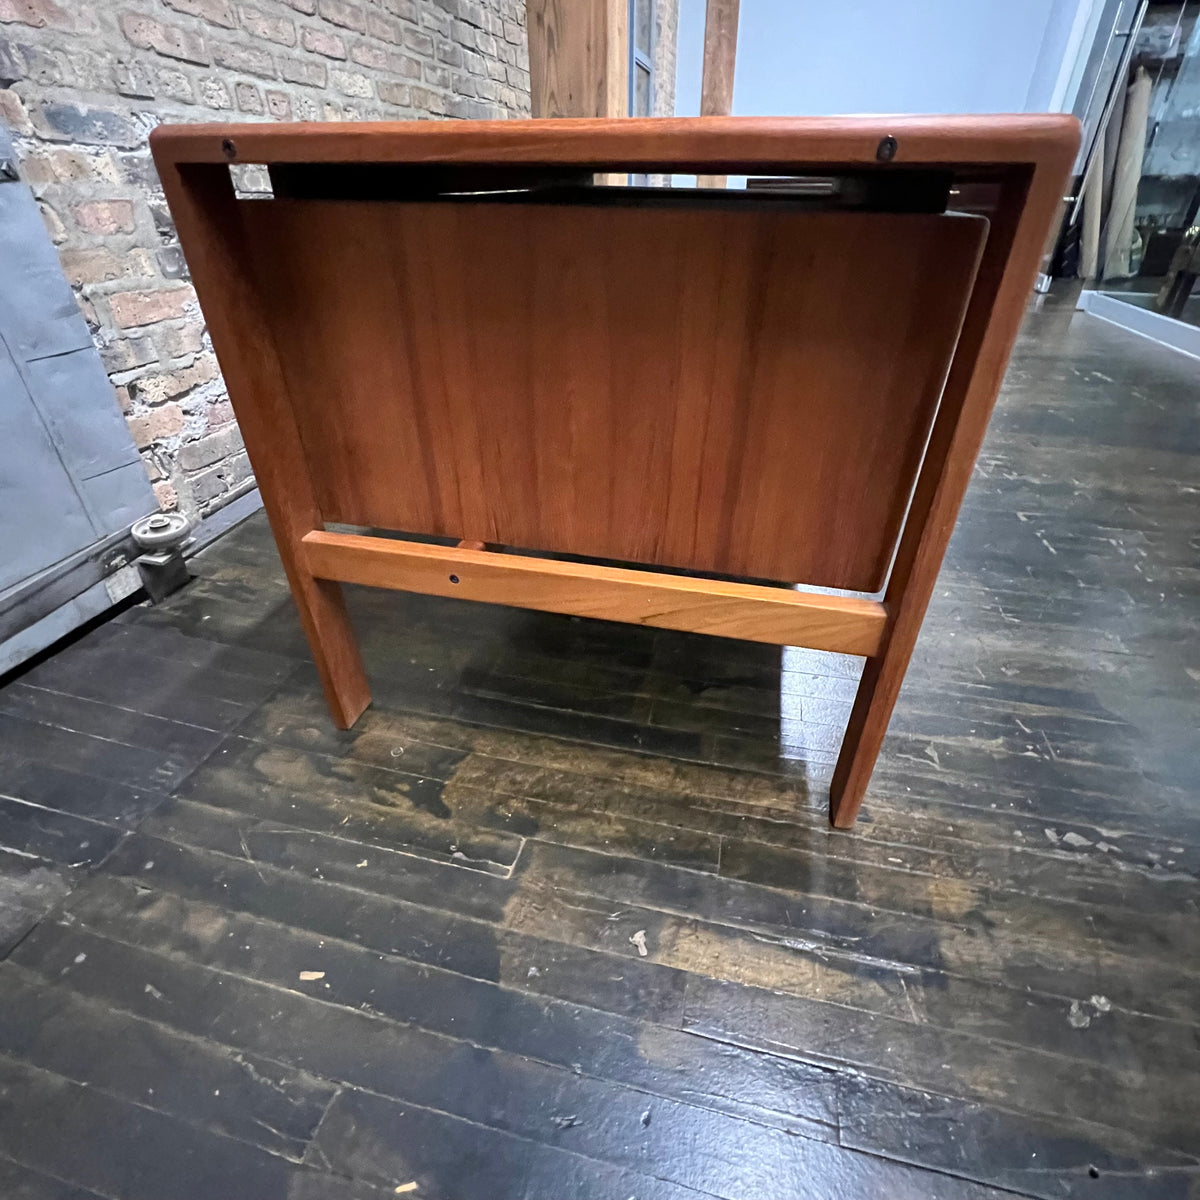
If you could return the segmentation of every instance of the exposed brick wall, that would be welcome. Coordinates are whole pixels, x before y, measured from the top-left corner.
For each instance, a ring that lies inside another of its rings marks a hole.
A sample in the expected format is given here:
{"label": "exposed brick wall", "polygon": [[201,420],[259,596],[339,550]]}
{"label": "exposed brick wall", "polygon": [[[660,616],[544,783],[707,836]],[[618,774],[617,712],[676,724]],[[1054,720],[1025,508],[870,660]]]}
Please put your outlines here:
{"label": "exposed brick wall", "polygon": [[499,117],[529,113],[529,86],[523,0],[93,0],[0,0],[0,117],[14,133],[23,176],[39,198],[48,228],[89,324],[162,506],[201,515],[213,511],[249,482],[250,470],[147,149],[148,130],[163,121],[397,119],[425,117]]}

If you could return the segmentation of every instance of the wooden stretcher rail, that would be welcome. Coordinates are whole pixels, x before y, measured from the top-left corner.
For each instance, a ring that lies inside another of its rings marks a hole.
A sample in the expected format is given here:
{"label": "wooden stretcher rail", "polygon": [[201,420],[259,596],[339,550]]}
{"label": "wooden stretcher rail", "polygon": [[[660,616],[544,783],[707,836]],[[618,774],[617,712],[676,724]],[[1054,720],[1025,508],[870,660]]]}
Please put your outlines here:
{"label": "wooden stretcher rail", "polygon": [[538,610],[769,643],[868,656],[877,652],[887,618],[883,604],[866,599],[798,592],[780,588],[671,575],[317,530],[302,538],[304,560],[309,571],[319,579],[493,603]]}

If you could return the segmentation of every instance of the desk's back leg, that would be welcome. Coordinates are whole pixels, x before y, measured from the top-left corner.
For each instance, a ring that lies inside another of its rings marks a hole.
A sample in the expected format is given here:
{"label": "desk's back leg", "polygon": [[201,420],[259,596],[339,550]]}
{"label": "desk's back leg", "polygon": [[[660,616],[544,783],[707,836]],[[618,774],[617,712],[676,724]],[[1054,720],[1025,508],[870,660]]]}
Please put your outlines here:
{"label": "desk's back leg", "polygon": [[[291,565],[284,561],[292,592],[334,722],[341,729],[350,729],[372,700],[356,638],[350,622],[340,584],[315,578],[293,558]],[[282,541],[280,547],[281,557],[285,557]]]}
{"label": "desk's back leg", "polygon": [[855,821],[874,768],[920,627],[919,616],[915,628],[908,637],[903,630],[892,627],[878,655],[867,660],[859,685],[831,783],[830,794],[830,822],[837,828],[850,828]]}
{"label": "desk's back leg", "polygon": [[1061,199],[1070,146],[1055,161],[1038,166],[1029,177],[1011,176],[1001,186],[959,339],[884,596],[889,621],[878,654],[867,660],[831,784],[830,819],[834,827],[849,828],[856,818],[884,738],[999,389],[1039,263],[1043,244]]}
{"label": "desk's back leg", "polygon": [[302,558],[301,541],[306,534],[324,525],[266,312],[272,298],[260,294],[249,274],[243,246],[245,234],[228,167],[223,164],[160,164],[160,176],[187,258],[279,552],[335,724],[349,729],[370,702],[370,691],[339,583],[314,578]]}

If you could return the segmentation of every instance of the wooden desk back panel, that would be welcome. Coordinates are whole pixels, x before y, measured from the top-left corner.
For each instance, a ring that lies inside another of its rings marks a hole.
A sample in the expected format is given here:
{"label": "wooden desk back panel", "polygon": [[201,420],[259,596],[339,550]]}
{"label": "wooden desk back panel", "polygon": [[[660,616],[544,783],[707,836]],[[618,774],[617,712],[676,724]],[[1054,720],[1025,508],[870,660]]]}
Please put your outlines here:
{"label": "wooden desk back panel", "polygon": [[438,202],[242,201],[248,253],[280,357],[324,520],[711,572],[872,591],[883,585],[989,226],[980,217],[753,209],[459,201]]}

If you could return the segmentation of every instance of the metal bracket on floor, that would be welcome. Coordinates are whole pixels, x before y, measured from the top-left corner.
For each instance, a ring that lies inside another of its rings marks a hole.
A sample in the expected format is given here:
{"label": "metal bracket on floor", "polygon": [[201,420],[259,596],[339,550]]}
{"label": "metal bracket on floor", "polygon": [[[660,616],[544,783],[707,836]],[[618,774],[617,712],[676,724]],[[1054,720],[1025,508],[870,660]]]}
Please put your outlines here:
{"label": "metal bracket on floor", "polygon": [[133,538],[143,553],[135,560],[143,586],[152,603],[157,604],[187,583],[191,577],[184,560],[183,550],[191,540],[189,519],[181,513],[163,513],[159,512],[136,522],[131,530]]}

